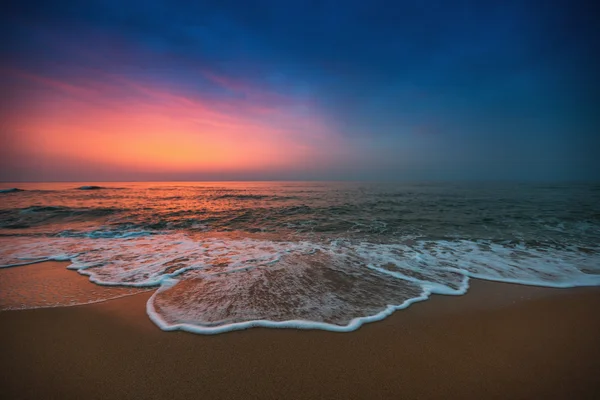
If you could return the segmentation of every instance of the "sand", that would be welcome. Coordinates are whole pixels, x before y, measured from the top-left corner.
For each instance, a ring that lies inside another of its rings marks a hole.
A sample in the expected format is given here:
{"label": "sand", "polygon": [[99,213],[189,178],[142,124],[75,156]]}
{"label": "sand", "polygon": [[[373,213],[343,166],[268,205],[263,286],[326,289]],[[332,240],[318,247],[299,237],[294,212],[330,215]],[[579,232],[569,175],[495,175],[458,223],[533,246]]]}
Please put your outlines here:
{"label": "sand", "polygon": [[[575,399],[596,398],[600,390],[600,288],[552,289],[474,281],[466,296],[439,296],[397,312],[386,320],[366,325],[351,333],[334,333],[319,331],[274,330],[259,328],[213,336],[203,336],[182,332],[162,332],[145,315],[145,304],[151,293],[147,292],[100,303],[79,306],[0,312],[0,391],[3,399],[121,399],[136,398],[311,399],[315,398],[356,399],[400,398],[405,399]],[[77,276],[86,286],[85,277]]]}
{"label": "sand", "polygon": [[0,310],[29,308],[34,307],[69,306],[76,304],[93,303],[109,299],[121,297],[147,291],[147,289],[114,286],[110,287],[91,284],[86,277],[73,270],[68,270],[69,262],[44,262],[24,266],[0,269]]}

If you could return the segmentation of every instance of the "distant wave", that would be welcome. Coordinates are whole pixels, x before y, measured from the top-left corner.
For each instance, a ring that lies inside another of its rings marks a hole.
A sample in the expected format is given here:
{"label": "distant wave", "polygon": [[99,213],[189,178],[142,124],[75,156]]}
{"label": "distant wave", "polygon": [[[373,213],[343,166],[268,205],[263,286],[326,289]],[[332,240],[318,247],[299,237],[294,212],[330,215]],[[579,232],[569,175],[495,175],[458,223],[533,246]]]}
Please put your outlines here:
{"label": "distant wave", "polygon": [[23,230],[48,224],[52,225],[63,224],[66,228],[70,227],[69,223],[76,223],[104,217],[121,212],[121,209],[113,208],[75,208],[60,206],[32,206],[24,208],[5,210],[0,210],[0,229],[20,230],[22,232]]}
{"label": "distant wave", "polygon": [[229,199],[244,200],[256,200],[267,199],[277,201],[290,200],[299,199],[295,196],[284,196],[272,195],[236,194],[224,194],[214,197],[215,200]]}
{"label": "distant wave", "polygon": [[9,193],[20,192],[24,191],[23,189],[15,188],[9,188],[5,189],[0,189],[0,193]]}
{"label": "distant wave", "polygon": [[92,185],[85,185],[87,186],[82,186],[76,189],[79,190],[86,190],[84,191],[93,190],[103,190],[107,189],[112,190],[122,190],[125,188],[119,187],[108,187]]}
{"label": "distant wave", "polygon": [[75,238],[80,237],[96,239],[118,239],[135,238],[152,235],[154,234],[154,232],[138,230],[136,231],[103,230],[96,230],[88,232],[80,232],[69,230],[60,232],[57,236],[60,237]]}
{"label": "distant wave", "polygon": [[31,227],[30,225],[22,223],[9,223],[9,224],[2,226],[2,228],[7,229],[27,229]]}
{"label": "distant wave", "polygon": [[68,211],[72,210],[68,207],[54,206],[32,206],[30,207],[24,208],[19,211],[22,213],[28,213],[49,212],[59,212]]}
{"label": "distant wave", "polygon": [[[81,190],[85,191],[96,190],[102,190],[106,189],[115,190],[122,190],[126,188],[118,187],[108,187],[92,185],[86,185],[75,188],[75,190]],[[0,189],[0,194],[20,192],[27,191],[23,189],[12,187],[14,188],[8,188]],[[61,191],[61,189],[56,190],[40,189],[34,189],[32,190],[26,190],[29,192],[44,192],[44,193]],[[72,190],[71,188],[66,190]]]}
{"label": "distant wave", "polygon": [[95,186],[91,185],[93,186],[82,186],[77,189],[82,190],[95,190],[106,189],[106,187],[99,186]]}
{"label": "distant wave", "polygon": [[79,215],[102,216],[108,215],[119,212],[123,211],[123,209],[111,208],[75,208],[59,206],[33,206],[25,208],[19,210],[19,214],[29,214],[42,213],[58,215],[68,214],[69,215]]}
{"label": "distant wave", "polygon": [[215,197],[215,199],[228,199],[249,200],[257,200],[271,197],[273,196],[263,195],[259,195],[239,194],[226,194]]}

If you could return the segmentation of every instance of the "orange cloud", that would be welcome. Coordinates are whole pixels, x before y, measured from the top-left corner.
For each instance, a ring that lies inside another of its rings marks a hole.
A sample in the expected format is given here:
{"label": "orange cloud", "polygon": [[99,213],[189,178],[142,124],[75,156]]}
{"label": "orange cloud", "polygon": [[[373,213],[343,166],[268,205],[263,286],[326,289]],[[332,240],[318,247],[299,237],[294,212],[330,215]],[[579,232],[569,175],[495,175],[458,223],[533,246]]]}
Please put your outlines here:
{"label": "orange cloud", "polygon": [[[249,102],[245,100],[229,100],[192,97],[123,78],[113,77],[101,81],[68,82],[19,71],[8,71],[11,75],[36,88],[27,92],[27,98],[16,113],[6,121],[10,131],[19,132],[18,151],[36,157],[47,157],[77,160],[84,166],[87,161],[96,163],[100,162],[138,171],[254,171],[307,165],[323,156],[324,150],[338,146],[338,141],[321,116],[308,104],[290,99],[283,104]],[[249,85],[243,90],[252,90]]]}

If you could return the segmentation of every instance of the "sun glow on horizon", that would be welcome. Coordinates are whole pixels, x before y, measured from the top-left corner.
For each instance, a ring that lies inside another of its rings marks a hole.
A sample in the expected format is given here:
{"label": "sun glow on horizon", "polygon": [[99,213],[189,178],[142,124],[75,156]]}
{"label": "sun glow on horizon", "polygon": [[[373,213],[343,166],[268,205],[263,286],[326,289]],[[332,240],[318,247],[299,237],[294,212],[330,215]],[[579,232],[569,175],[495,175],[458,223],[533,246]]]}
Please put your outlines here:
{"label": "sun glow on horizon", "polygon": [[[308,102],[259,91],[226,101],[181,93],[119,77],[112,77],[101,82],[92,80],[67,82],[12,70],[12,75],[24,82],[27,88],[21,95],[23,102],[4,122],[10,131],[19,133],[14,140],[13,151],[41,158],[51,157],[55,160],[67,159],[76,164],[105,163],[138,171],[204,171],[267,170],[271,168],[287,168],[314,163],[324,148],[336,146],[337,139],[325,122]],[[220,83],[235,87],[221,79]]]}

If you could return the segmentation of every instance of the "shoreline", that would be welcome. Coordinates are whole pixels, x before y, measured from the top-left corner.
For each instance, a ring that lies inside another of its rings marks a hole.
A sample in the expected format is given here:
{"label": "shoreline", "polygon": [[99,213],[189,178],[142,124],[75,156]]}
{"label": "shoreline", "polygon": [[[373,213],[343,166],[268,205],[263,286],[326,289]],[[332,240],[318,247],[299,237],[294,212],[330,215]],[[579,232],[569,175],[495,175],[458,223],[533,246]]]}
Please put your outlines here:
{"label": "shoreline", "polygon": [[45,261],[32,263],[21,266],[9,267],[0,269],[0,310],[21,310],[64,307],[73,307],[93,304],[148,291],[154,291],[154,288],[136,288],[124,286],[100,286],[89,281],[89,277],[80,273],[76,270],[67,268],[73,264],[69,261]]}
{"label": "shoreline", "polygon": [[[416,303],[380,321],[366,324],[354,332],[342,333],[314,330],[254,328],[215,335],[200,335],[180,331],[164,332],[151,322],[144,310],[150,291],[93,304],[0,312],[1,367],[0,390],[10,399],[57,399],[184,398],[201,396],[211,398],[521,398],[593,398],[600,390],[600,287],[556,289],[472,280],[470,290],[463,296],[432,295],[429,300]],[[85,276],[68,271],[80,280],[92,285]]]}
{"label": "shoreline", "polygon": [[[0,270],[0,312],[85,306],[119,299],[125,297],[148,293],[147,300],[161,290],[161,285],[149,287],[135,287],[123,285],[103,285],[92,282],[87,274],[70,267],[74,264],[70,261],[41,260]],[[513,304],[517,301],[525,299],[529,300],[541,296],[556,295],[585,290],[600,290],[600,286],[558,287],[551,287],[508,282],[501,282],[469,277],[465,292],[461,294],[428,293],[416,298],[410,299],[401,305],[389,306],[378,314],[356,318],[347,325],[341,326],[302,320],[291,321],[301,323],[297,326],[285,324],[290,321],[268,321],[262,320],[234,323],[245,326],[232,329],[228,326],[216,328],[217,332],[211,332],[215,328],[194,330],[194,325],[185,324],[179,327],[167,327],[149,306],[148,300],[144,308],[149,319],[165,332],[182,331],[202,335],[211,335],[257,328],[280,329],[315,330],[339,333],[351,333],[365,325],[385,320],[397,312],[401,312],[417,304],[427,302],[434,298],[453,298],[468,295],[471,291],[471,286],[492,285],[492,293],[499,293],[493,296],[487,295],[485,300],[479,304],[483,309]],[[48,305],[38,305],[47,302],[47,297],[52,295],[68,299],[90,292],[100,297],[85,302]],[[24,295],[34,306],[16,307],[5,307],[14,294]],[[497,291],[502,287],[509,287],[508,291]],[[337,326],[341,329],[330,329]],[[356,327],[348,329],[351,325]],[[7,297],[4,292],[9,292]]]}

